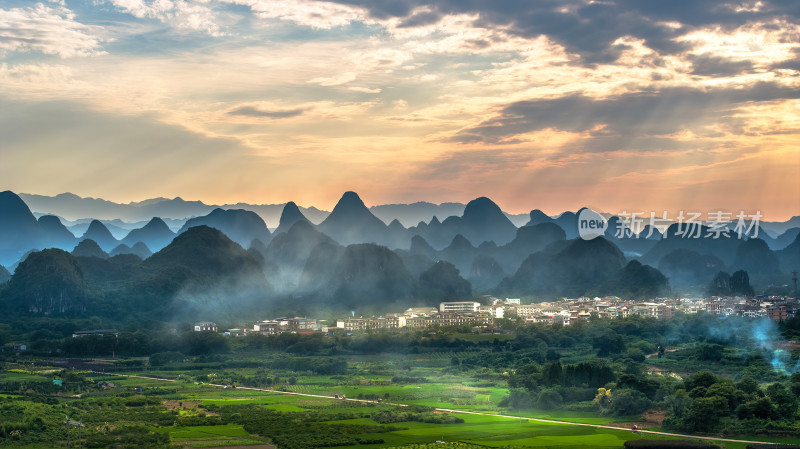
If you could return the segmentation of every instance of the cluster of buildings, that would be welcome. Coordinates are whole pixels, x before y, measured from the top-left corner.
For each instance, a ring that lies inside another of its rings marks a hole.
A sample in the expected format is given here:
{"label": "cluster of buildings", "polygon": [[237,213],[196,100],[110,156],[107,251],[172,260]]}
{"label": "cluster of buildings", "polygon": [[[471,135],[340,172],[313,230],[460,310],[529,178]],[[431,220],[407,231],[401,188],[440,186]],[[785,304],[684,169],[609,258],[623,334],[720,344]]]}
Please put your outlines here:
{"label": "cluster of buildings", "polygon": [[[344,332],[355,332],[378,329],[393,329],[406,328],[413,329],[458,326],[491,327],[497,318],[518,318],[527,323],[568,325],[572,323],[589,320],[593,316],[610,319],[622,318],[634,315],[661,319],[670,317],[678,313],[697,313],[702,311],[719,316],[740,316],[752,318],[767,317],[776,321],[782,321],[793,317],[800,309],[800,302],[788,297],[763,297],[751,298],[729,297],[694,298],[656,298],[651,302],[625,301],[613,296],[605,297],[566,299],[554,302],[523,304],[517,298],[490,298],[490,304],[484,305],[476,301],[441,302],[438,307],[412,307],[403,312],[367,317],[353,315],[337,320],[336,326],[325,326],[313,318],[300,317],[275,319],[256,322],[251,329],[229,329],[226,335],[243,336],[249,334],[275,335],[283,333]],[[211,321],[195,324],[195,331],[217,331],[217,325]]]}

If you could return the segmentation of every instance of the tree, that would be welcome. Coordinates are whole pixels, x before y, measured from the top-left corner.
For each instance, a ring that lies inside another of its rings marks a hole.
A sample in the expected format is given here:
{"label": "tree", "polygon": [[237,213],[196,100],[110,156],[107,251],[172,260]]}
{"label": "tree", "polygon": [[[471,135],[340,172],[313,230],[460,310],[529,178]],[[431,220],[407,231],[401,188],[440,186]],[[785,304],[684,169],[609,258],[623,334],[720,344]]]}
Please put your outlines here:
{"label": "tree", "polygon": [[597,393],[592,401],[596,404],[602,409],[609,407],[611,403],[611,393],[612,393],[611,389],[607,389],[602,387],[597,389]]}
{"label": "tree", "polygon": [[560,407],[563,402],[563,398],[556,388],[546,388],[541,391],[538,395],[536,400],[538,407],[539,407],[545,410],[551,410]]}
{"label": "tree", "polygon": [[782,383],[773,383],[767,387],[766,394],[775,406],[776,419],[780,419],[794,421],[798,408],[798,400]]}
{"label": "tree", "polygon": [[600,336],[594,339],[592,344],[594,348],[598,349],[597,357],[606,357],[612,354],[618,354],[625,350],[625,344],[621,336],[611,329],[609,329]]}
{"label": "tree", "polygon": [[703,432],[708,432],[713,431],[718,427],[720,417],[728,412],[728,402],[726,398],[715,396],[695,399],[690,408],[686,418],[685,423],[693,430]]}
{"label": "tree", "polygon": [[630,389],[617,389],[611,395],[611,402],[609,410],[613,416],[625,416],[641,414],[650,406],[650,402],[644,394],[636,390]]}

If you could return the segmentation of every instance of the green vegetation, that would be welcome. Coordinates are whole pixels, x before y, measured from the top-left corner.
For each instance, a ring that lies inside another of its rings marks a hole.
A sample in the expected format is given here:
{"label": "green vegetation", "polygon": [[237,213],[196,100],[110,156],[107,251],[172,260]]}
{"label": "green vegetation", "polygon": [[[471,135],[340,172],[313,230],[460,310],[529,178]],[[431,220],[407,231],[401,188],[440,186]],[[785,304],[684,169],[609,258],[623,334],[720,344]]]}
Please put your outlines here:
{"label": "green vegetation", "polygon": [[[121,332],[118,336],[56,337],[67,325],[28,331],[32,350],[28,355],[4,353],[0,382],[0,434],[3,446],[50,447],[81,443],[86,447],[216,447],[272,444],[282,448],[340,448],[439,447],[622,447],[623,443],[672,445],[690,440],[617,430],[527,420],[533,418],[629,428],[635,423],[642,429],[786,443],[796,442],[800,434],[797,397],[800,392],[800,373],[790,375],[772,365],[794,366],[798,357],[787,347],[766,352],[744,331],[759,323],[720,320],[700,315],[658,321],[636,317],[613,320],[593,320],[568,326],[524,326],[507,319],[505,334],[479,334],[467,329],[371,332],[350,336],[296,335],[232,337],[188,331]],[[716,442],[719,447],[744,449],[746,443]],[[436,408],[476,412],[481,414],[451,413]],[[795,323],[788,322],[783,330],[791,336]],[[63,359],[66,354],[87,357],[82,359]],[[731,331],[723,338],[722,326]]]}

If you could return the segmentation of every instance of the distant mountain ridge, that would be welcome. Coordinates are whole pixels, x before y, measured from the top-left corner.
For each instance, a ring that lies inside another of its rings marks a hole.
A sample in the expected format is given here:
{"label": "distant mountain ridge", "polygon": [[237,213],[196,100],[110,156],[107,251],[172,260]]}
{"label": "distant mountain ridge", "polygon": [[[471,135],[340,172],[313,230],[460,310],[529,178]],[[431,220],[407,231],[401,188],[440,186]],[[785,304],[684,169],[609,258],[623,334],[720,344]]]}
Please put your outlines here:
{"label": "distant mountain ridge", "polygon": [[[800,263],[800,239],[794,227],[775,238],[746,238],[707,238],[708,228],[700,228],[701,238],[691,239],[679,235],[677,224],[649,238],[616,234],[619,217],[605,215],[610,226],[605,235],[591,241],[573,237],[577,233],[579,212],[565,212],[554,219],[537,209],[529,213],[527,226],[517,227],[496,203],[483,196],[467,203],[460,214],[440,219],[436,216],[407,228],[396,217],[387,224],[354,192],[345,192],[333,211],[317,226],[292,201],[283,206],[278,228],[273,234],[259,214],[249,210],[216,208],[204,215],[186,220],[176,234],[162,218],[152,218],[129,230],[108,222],[127,226],[126,222],[91,220],[79,238],[71,237],[61,217],[43,214],[38,220],[20,197],[11,192],[0,193],[0,243],[6,244],[0,263],[14,273],[5,293],[0,288],[0,300],[29,313],[88,314],[104,303],[114,313],[168,314],[214,310],[242,313],[282,303],[282,310],[311,310],[318,307],[377,310],[392,304],[430,304],[438,299],[467,299],[480,294],[507,295],[544,300],[562,296],[617,294],[625,298],[647,298],[678,288],[675,294],[707,288],[716,272],[748,272],[754,288],[760,292],[770,285],[784,285]],[[26,308],[26,295],[40,295]],[[111,226],[127,232],[121,237],[111,232]],[[45,264],[61,267],[51,274]],[[56,247],[72,254],[45,249]],[[42,278],[46,285],[38,286],[36,278]],[[165,203],[155,198],[148,205]]]}
{"label": "distant mountain ridge", "polygon": [[[87,218],[102,220],[120,219],[126,222],[137,222],[148,221],[154,217],[165,219],[184,219],[206,215],[215,209],[242,209],[255,212],[273,227],[277,226],[281,212],[285,204],[253,204],[243,203],[219,205],[206,204],[201,201],[188,201],[178,197],[172,199],[158,198],[124,204],[113,202],[98,198],[85,198],[69,193],[50,196],[22,193],[18,195],[36,213],[57,215],[71,221]],[[299,207],[303,214],[315,223],[319,223],[329,214],[314,207]]]}
{"label": "distant mountain ridge", "polygon": [[[84,234],[91,218],[104,222],[115,237],[121,239],[124,235],[123,229],[129,230],[142,226],[128,227],[123,225],[144,223],[155,217],[161,217],[175,231],[183,224],[176,225],[175,221],[184,221],[190,218],[206,215],[216,208],[248,210],[259,214],[272,230],[279,225],[282,212],[287,203],[271,204],[256,204],[242,203],[218,205],[206,204],[201,201],[187,201],[179,197],[171,199],[162,197],[128,203],[117,203],[99,198],[81,197],[71,193],[49,196],[25,193],[19,195],[36,215],[55,215],[73,224],[66,224],[77,235]],[[387,225],[396,219],[406,228],[417,225],[420,221],[429,222],[434,215],[440,222],[448,217],[462,214],[467,204],[448,202],[437,204],[426,202],[417,202],[409,204],[391,204],[369,206],[370,211]],[[308,207],[297,206],[303,215],[314,224],[320,224],[330,213],[312,206]],[[504,213],[518,228],[527,221],[527,214]],[[120,227],[119,231],[108,225]]]}

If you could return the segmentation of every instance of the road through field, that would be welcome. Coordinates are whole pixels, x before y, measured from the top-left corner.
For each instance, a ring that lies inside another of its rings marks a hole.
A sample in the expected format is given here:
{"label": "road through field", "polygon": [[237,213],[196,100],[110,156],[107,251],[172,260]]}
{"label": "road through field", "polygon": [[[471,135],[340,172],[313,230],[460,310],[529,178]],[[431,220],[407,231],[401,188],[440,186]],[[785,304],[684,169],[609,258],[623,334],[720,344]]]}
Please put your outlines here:
{"label": "road through field", "polygon": [[[435,408],[436,411],[458,414],[478,415],[503,418],[514,419],[565,425],[580,426],[621,431],[631,431],[631,429],[606,425],[582,423],[568,421],[501,414],[442,408]],[[656,435],[726,442],[776,445],[781,443],[735,439],[706,436],[700,436],[648,430],[637,430],[636,432]],[[333,396],[319,395],[249,387],[237,386],[236,390],[247,390],[288,395],[311,397],[328,399],[370,403],[379,403],[378,401],[361,399],[343,398],[337,398]],[[96,372],[98,374],[119,376],[169,382],[175,382],[177,380],[155,377]],[[407,407],[408,404],[381,402],[381,404]],[[225,389],[226,385],[205,383],[206,385]]]}

